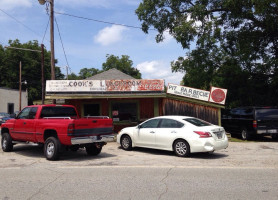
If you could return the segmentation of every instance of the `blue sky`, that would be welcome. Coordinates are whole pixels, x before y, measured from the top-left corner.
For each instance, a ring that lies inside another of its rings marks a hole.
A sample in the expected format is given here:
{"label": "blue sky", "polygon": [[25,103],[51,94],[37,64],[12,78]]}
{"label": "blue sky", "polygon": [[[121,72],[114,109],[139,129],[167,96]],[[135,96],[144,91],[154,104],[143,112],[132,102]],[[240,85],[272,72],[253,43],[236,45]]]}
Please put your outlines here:
{"label": "blue sky", "polygon": [[[170,83],[179,84],[183,76],[181,73],[172,73],[170,62],[177,59],[180,56],[185,56],[186,51],[167,33],[165,35],[165,41],[161,43],[156,43],[155,39],[156,31],[151,31],[147,35],[140,29],[126,27],[80,19],[58,14],[54,14],[57,20],[68,62],[71,72],[77,73],[83,68],[96,68],[101,69],[107,54],[112,54],[116,56],[128,55],[133,62],[133,67],[139,69],[144,79],[164,79],[166,83]],[[43,37],[47,27],[49,17],[46,10],[46,5],[40,5],[37,0],[0,0],[0,44],[7,45],[9,40],[19,39],[22,44],[31,40],[38,40],[39,44],[43,42],[48,50],[50,50],[49,40],[49,26],[43,41]],[[139,0],[54,0],[55,10],[57,12],[66,13],[82,17],[115,23],[140,27],[140,22],[135,14],[135,11],[141,1]],[[65,67],[67,64],[63,51],[56,23],[55,26],[55,58],[59,60],[57,66],[61,67],[62,73],[66,74]]]}

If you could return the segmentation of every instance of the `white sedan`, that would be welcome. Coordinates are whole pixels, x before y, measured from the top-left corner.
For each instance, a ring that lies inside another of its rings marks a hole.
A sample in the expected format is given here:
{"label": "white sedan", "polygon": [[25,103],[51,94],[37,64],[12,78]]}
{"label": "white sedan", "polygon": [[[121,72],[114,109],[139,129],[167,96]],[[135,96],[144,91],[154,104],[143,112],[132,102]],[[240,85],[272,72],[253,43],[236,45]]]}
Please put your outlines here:
{"label": "white sedan", "polygon": [[228,147],[228,139],[225,132],[224,128],[219,126],[214,125],[200,119],[186,116],[160,116],[148,120],[135,127],[128,127],[121,130],[117,136],[117,141],[121,146],[125,150],[130,150],[134,147],[141,147],[165,150],[174,151],[177,156],[183,157],[187,156],[191,153],[202,152],[213,152],[216,150],[224,149]]}

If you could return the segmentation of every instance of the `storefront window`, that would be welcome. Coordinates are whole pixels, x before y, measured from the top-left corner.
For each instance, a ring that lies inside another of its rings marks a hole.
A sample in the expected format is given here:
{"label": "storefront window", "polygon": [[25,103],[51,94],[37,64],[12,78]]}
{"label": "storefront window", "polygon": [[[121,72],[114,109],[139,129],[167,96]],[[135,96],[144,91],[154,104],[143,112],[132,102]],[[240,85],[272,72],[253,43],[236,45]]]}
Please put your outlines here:
{"label": "storefront window", "polygon": [[136,122],[137,120],[137,103],[122,103],[114,102],[116,103],[112,103],[112,117],[114,122],[118,122],[116,121],[122,122],[126,121],[127,122]]}

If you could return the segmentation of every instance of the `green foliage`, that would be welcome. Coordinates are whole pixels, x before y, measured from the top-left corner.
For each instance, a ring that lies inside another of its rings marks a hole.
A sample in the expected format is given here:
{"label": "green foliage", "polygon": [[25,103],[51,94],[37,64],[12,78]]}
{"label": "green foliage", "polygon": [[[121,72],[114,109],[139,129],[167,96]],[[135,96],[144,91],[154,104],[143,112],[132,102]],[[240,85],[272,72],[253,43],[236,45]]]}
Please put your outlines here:
{"label": "green foliage", "polygon": [[[22,62],[22,82],[26,80],[28,85],[22,84],[22,90],[28,89],[28,101],[30,105],[34,101],[32,100],[41,99],[41,63],[41,53],[32,51],[25,50],[21,50],[9,48],[3,48],[0,44],[0,86],[15,89],[19,89],[19,63]],[[27,42],[23,44],[18,40],[10,40],[8,46],[19,48],[37,50],[41,51],[41,47],[36,40]],[[44,55],[45,59],[44,66],[44,70],[45,80],[50,79],[50,52],[44,49]],[[63,79],[60,69],[56,67],[56,77],[62,79]]]}
{"label": "green foliage", "polygon": [[101,70],[93,68],[87,69],[89,68],[82,68],[79,73],[79,77],[82,79],[85,79],[97,74],[101,72]]}
{"label": "green foliage", "polygon": [[139,79],[141,78],[141,74],[138,69],[132,67],[133,63],[133,61],[131,61],[129,56],[125,55],[121,55],[123,56],[120,58],[118,56],[110,55],[106,55],[106,62],[102,64],[102,67],[103,71],[106,71],[113,68],[117,69],[123,72],[124,73],[129,75],[135,78]]}
{"label": "green foliage", "polygon": [[170,0],[143,0],[136,11],[137,16],[142,22],[142,29],[146,34],[152,26],[158,31],[156,39],[158,43],[163,40],[163,32],[168,31],[184,49],[194,48],[185,55],[172,63],[172,72],[180,71],[185,73],[183,80],[184,85],[205,89],[209,89],[211,85],[229,89],[227,102],[228,106],[257,105],[278,105],[278,39],[277,35],[278,29],[278,13],[277,0],[250,0],[246,1],[238,0]]}

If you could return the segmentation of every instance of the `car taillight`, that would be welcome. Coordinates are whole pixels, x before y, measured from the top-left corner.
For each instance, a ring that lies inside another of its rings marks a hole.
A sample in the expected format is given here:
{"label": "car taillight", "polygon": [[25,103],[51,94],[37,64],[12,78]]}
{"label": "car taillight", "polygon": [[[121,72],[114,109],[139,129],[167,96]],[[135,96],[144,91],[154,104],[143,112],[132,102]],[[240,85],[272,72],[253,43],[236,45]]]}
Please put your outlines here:
{"label": "car taillight", "polygon": [[194,133],[197,133],[200,137],[201,138],[205,138],[212,137],[211,133],[207,132],[199,131],[194,131]]}
{"label": "car taillight", "polygon": [[253,122],[253,128],[257,128],[257,121],[255,119]]}
{"label": "car taillight", "polygon": [[68,135],[73,135],[75,127],[75,125],[73,124],[69,124],[68,127]]}

